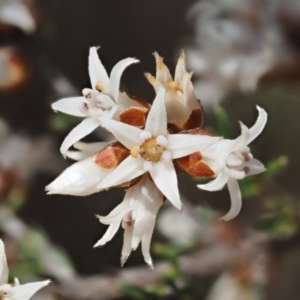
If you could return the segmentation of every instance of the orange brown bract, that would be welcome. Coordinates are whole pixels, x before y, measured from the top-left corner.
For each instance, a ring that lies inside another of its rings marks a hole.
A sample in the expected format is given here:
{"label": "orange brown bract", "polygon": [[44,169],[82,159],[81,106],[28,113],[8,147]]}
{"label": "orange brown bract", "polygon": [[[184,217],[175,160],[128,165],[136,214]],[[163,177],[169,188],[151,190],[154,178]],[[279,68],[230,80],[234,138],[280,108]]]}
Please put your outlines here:
{"label": "orange brown bract", "polygon": [[[187,156],[179,158],[175,160],[176,166],[182,171],[194,177],[211,178],[216,176],[215,172],[211,169],[209,165],[202,161],[202,157],[201,152],[195,152]],[[202,129],[198,128],[196,129],[190,130],[182,132],[183,133],[187,133],[193,135],[203,135],[214,136],[214,135]]]}
{"label": "orange brown bract", "polygon": [[148,112],[148,110],[144,108],[138,107],[133,107],[126,110],[120,114],[119,119],[121,122],[140,128],[144,127],[145,125]]}
{"label": "orange brown bract", "polygon": [[105,170],[112,170],[116,168],[125,158],[129,156],[130,153],[128,149],[118,142],[116,142],[106,147],[95,155],[95,163],[101,168]]}

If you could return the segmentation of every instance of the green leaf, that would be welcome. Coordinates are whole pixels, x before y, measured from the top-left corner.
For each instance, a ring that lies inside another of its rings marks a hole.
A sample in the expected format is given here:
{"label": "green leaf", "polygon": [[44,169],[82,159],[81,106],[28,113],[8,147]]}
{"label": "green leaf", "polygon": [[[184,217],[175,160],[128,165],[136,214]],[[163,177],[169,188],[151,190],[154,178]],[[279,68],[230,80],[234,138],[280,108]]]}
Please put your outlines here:
{"label": "green leaf", "polygon": [[217,120],[218,126],[219,131],[221,135],[225,138],[232,138],[233,136],[232,128],[230,120],[227,113],[221,106],[217,105],[214,108],[214,113]]}

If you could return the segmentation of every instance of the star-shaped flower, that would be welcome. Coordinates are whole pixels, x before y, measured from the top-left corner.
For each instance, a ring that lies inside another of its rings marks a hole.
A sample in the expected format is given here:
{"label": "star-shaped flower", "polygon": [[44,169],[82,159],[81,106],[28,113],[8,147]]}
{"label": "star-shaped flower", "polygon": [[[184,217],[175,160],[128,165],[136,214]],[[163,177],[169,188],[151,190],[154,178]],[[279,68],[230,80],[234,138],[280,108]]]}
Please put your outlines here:
{"label": "star-shaped flower", "polygon": [[221,219],[227,221],[237,216],[240,211],[242,204],[241,194],[237,180],[242,179],[249,175],[258,174],[264,171],[265,169],[262,163],[253,157],[248,146],[263,130],[267,121],[267,114],[265,110],[259,107],[257,107],[259,114],[256,122],[250,129],[241,122],[241,134],[236,140],[221,140],[201,150],[202,159],[206,164],[210,166],[217,176],[214,180],[206,184],[202,184],[198,185],[199,188],[210,191],[214,191],[221,190],[225,185],[227,183],[231,199],[231,210]]}
{"label": "star-shaped flower", "polygon": [[75,143],[93,131],[101,124],[100,117],[113,118],[115,114],[120,114],[121,111],[131,106],[141,106],[139,102],[131,99],[124,93],[119,93],[120,81],[122,74],[127,67],[132,64],[138,62],[138,60],[134,58],[126,58],[117,63],[113,68],[109,77],[97,54],[97,47],[91,47],[89,55],[89,72],[92,89],[87,88],[83,89],[83,96],[62,99],[52,104],[53,110],[84,118],[84,119],[78,126],[73,129],[65,139],[60,149],[61,153],[65,155],[68,149]]}
{"label": "star-shaped flower", "polygon": [[169,134],[167,127],[167,116],[165,106],[165,89],[160,88],[149,112],[144,131],[136,127],[109,119],[101,118],[102,126],[113,133],[117,140],[130,150],[131,155],[126,158],[121,164],[100,183],[99,188],[104,189],[127,182],[147,172],[148,172],[159,190],[166,196],[176,208],[181,209],[182,205],[179,194],[176,172],[172,160],[181,157],[185,156],[209,145],[220,138],[205,136],[200,137],[187,134]]}
{"label": "star-shaped flower", "polygon": [[113,238],[121,224],[124,230],[124,240],[121,257],[121,265],[123,266],[132,250],[136,250],[140,242],[142,242],[142,251],[145,261],[150,266],[148,267],[153,268],[152,261],[150,254],[150,243],[155,224],[157,212],[163,203],[163,195],[157,188],[148,175],[144,175],[141,180],[127,191],[123,202],[119,205],[106,217],[98,216],[101,223],[110,225],[103,237],[93,246],[96,247],[104,245]]}
{"label": "star-shaped flower", "polygon": [[172,77],[168,68],[164,63],[162,58],[155,51],[154,55],[156,60],[156,77],[155,77],[148,73],[144,74],[157,93],[161,85],[166,89],[165,103],[167,114],[168,122],[174,132],[178,132],[182,130],[191,129],[202,126],[203,121],[203,117],[200,102],[195,96],[191,79],[193,72],[187,72],[184,53],[182,52],[179,58],[176,66],[174,80]]}
{"label": "star-shaped flower", "polygon": [[37,291],[46,286],[50,283],[50,280],[39,282],[31,283],[20,285],[18,279],[15,279],[14,285],[8,284],[8,274],[9,270],[8,270],[5,251],[3,242],[0,239],[0,297],[1,300],[27,300],[31,298]]}

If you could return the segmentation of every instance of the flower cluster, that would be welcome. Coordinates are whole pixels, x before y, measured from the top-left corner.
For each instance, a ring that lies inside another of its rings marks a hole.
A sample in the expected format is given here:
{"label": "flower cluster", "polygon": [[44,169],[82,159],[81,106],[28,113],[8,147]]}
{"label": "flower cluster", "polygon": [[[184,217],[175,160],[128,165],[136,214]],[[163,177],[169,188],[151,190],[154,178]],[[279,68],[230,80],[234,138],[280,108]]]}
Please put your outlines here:
{"label": "flower cluster", "polygon": [[8,277],[9,269],[8,271],[6,256],[3,242],[0,239],[0,300],[28,300],[38,291],[42,288],[48,285],[51,282],[48,280],[39,282],[23,284],[23,285],[20,284],[18,279],[16,277],[13,285],[8,284]]}
{"label": "flower cluster", "polygon": [[[62,154],[77,161],[46,187],[48,194],[67,194],[83,196],[114,187],[123,187],[127,188],[124,200],[107,216],[98,216],[100,222],[109,226],[104,236],[96,243],[95,247],[103,245],[110,241],[121,225],[124,230],[124,242],[121,258],[121,266],[125,262],[132,250],[136,250],[140,242],[145,261],[151,268],[150,243],[157,213],[166,198],[180,211],[183,207],[178,189],[177,172],[183,172],[193,177],[214,178],[210,183],[197,186],[201,189],[212,191],[222,189],[227,182],[232,202],[230,211],[223,219],[227,221],[235,217],[241,209],[241,195],[237,181],[249,175],[264,171],[263,165],[257,160],[253,158],[247,145],[261,133],[267,121],[267,114],[263,109],[258,107],[259,116],[254,126],[249,129],[241,123],[242,134],[235,140],[228,140],[214,135],[202,129],[203,118],[200,102],[194,94],[191,80],[192,74],[186,71],[184,53],[180,55],[176,68],[174,79],[160,56],[155,52],[156,66],[156,76],[145,74],[155,90],[156,96],[151,107],[144,100],[139,100],[119,91],[121,76],[126,67],[138,61],[133,58],[126,58],[115,65],[109,78],[97,55],[97,48],[92,47],[89,56],[89,70],[92,88],[83,90],[83,96],[60,100],[52,105],[54,110],[85,118],[82,122],[69,133],[61,147]],[[114,135],[116,141],[87,144],[79,141],[97,127],[102,126]],[[72,146],[78,151],[68,150]]]}

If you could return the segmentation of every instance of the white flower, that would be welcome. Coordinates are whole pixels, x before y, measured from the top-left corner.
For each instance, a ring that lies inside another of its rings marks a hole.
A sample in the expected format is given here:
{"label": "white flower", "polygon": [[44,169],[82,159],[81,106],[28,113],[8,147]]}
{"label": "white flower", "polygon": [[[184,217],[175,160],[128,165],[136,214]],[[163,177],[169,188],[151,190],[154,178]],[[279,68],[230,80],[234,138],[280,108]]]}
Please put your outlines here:
{"label": "white flower", "polygon": [[1,0],[0,3],[0,22],[1,22],[14,26],[18,27],[24,31],[28,33],[29,33],[35,30],[36,26],[34,19],[29,10],[29,9],[22,0]]}
{"label": "white flower", "polygon": [[111,72],[110,77],[108,77],[107,73],[98,56],[96,47],[91,47],[89,54],[89,72],[92,89],[87,88],[83,89],[83,96],[79,97],[65,98],[58,101],[52,104],[53,110],[84,118],[84,119],[78,126],[73,129],[65,139],[60,149],[61,153],[65,155],[68,149],[75,143],[90,133],[101,124],[99,117],[113,118],[120,105],[123,108],[133,106],[140,106],[137,102],[131,99],[124,93],[119,93],[120,81],[123,71],[131,64],[139,62],[134,58],[127,58],[122,60],[115,65]]}
{"label": "white flower", "polygon": [[225,185],[227,183],[231,199],[231,210],[221,219],[227,221],[237,216],[241,208],[242,204],[241,194],[237,180],[242,179],[249,175],[257,174],[263,172],[265,169],[261,162],[253,158],[247,145],[255,139],[262,131],[267,121],[267,114],[264,109],[257,107],[259,113],[257,121],[250,129],[241,123],[241,134],[236,140],[221,140],[201,150],[202,160],[213,169],[217,176],[214,180],[206,184],[202,184],[198,185],[199,188],[210,191],[214,191],[221,190]]}
{"label": "white flower", "polygon": [[0,256],[1,254],[0,263],[0,300],[27,300],[31,298],[37,291],[46,286],[50,283],[50,280],[39,282],[31,283],[20,285],[18,279],[15,279],[15,282],[13,286],[8,283],[8,273],[9,271],[7,265],[6,256],[2,240],[0,240]]}
{"label": "white flower", "polygon": [[79,196],[84,196],[89,195],[98,191],[97,186],[101,181],[111,170],[106,170],[100,167],[95,161],[96,153],[102,149],[108,144],[107,142],[87,144],[82,142],[78,142],[73,145],[80,151],[68,151],[66,154],[68,157],[79,161],[72,165],[68,168],[50,184],[46,187],[46,191],[48,191],[48,194],[67,194]]}
{"label": "white flower", "polygon": [[101,182],[98,188],[105,189],[127,182],[147,172],[149,172],[154,182],[158,188],[171,202],[176,208],[181,209],[182,205],[179,195],[176,172],[172,160],[192,153],[216,141],[218,138],[206,136],[195,136],[187,134],[169,134],[167,128],[167,119],[165,107],[165,89],[160,88],[149,112],[144,130],[119,122],[109,119],[102,118],[102,126],[111,131],[119,142],[120,142],[131,151],[131,155],[127,158],[110,174]]}
{"label": "white flower", "polygon": [[163,202],[163,194],[157,189],[155,185],[151,180],[148,175],[144,175],[139,182],[128,190],[122,203],[115,208],[107,217],[98,216],[101,223],[110,225],[103,237],[93,246],[96,247],[104,245],[114,237],[121,223],[124,230],[124,241],[121,256],[121,265],[123,266],[132,250],[136,250],[140,242],[143,242],[141,247],[145,262],[149,265],[150,268],[153,268],[152,260],[150,254],[150,243],[156,220],[156,215]]}
{"label": "white flower", "polygon": [[[200,102],[196,97],[193,90],[193,86],[191,79],[193,72],[186,72],[185,57],[183,51],[179,58],[176,67],[174,80],[172,77],[168,68],[164,63],[162,57],[159,56],[158,53],[154,53],[156,61],[156,77],[155,77],[148,73],[144,74],[157,93],[160,86],[164,87],[166,91],[165,103],[167,114],[168,123],[174,125],[180,129],[176,131],[201,127],[203,120],[201,109]],[[189,127],[185,128],[188,123]],[[191,122],[191,117],[192,119],[192,125]]]}

